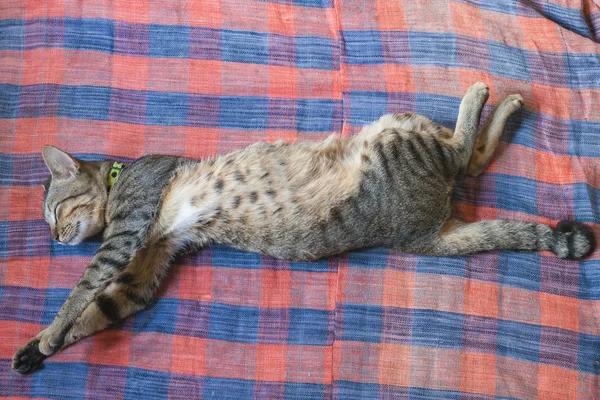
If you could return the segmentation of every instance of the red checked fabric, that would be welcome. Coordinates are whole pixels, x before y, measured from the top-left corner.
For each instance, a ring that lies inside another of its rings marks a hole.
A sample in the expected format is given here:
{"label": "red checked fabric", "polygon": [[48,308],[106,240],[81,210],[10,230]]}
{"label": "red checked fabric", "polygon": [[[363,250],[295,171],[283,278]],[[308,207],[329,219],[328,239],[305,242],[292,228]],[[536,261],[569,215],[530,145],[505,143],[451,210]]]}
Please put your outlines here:
{"label": "red checked fabric", "polygon": [[510,120],[496,157],[483,176],[460,181],[454,197],[457,213],[467,220],[502,218],[553,223],[565,218],[588,223],[600,237],[600,8],[591,0],[414,1],[360,0],[66,1],[0,0],[0,396],[11,398],[98,399],[133,398],[265,398],[599,399],[600,378],[600,251],[580,263],[558,260],[547,253],[498,252],[455,258],[416,257],[382,249],[357,252],[312,263],[291,263],[216,246],[177,260],[154,307],[45,361],[45,368],[31,376],[18,376],[9,369],[16,349],[50,322],[99,245],[95,241],[72,247],[53,243],[41,213],[42,183],[47,175],[39,152],[48,143],[90,160],[113,159],[126,162],[145,154],[160,153],[200,157],[224,153],[261,140],[316,140],[336,131],[347,137],[383,113],[415,111],[453,127],[463,92],[477,80],[489,84],[491,95],[485,114],[507,94],[522,93],[526,109]]}

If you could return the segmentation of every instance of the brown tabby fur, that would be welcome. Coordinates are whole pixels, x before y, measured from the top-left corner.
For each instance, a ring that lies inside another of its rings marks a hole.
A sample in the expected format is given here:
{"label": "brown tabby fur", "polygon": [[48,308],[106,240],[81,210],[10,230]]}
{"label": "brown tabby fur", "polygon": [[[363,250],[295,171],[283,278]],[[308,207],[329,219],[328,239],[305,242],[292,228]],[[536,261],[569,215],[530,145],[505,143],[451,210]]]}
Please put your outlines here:
{"label": "brown tabby fur", "polygon": [[345,140],[333,136],[322,142],[258,144],[207,161],[165,156],[145,156],[129,166],[109,192],[106,183],[111,162],[94,163],[77,160],[56,148],[44,147],[43,156],[52,175],[44,203],[44,214],[55,240],[74,245],[104,228],[104,241],[80,280],[50,325],[16,352],[12,368],[19,373],[33,372],[47,356],[144,308],[151,302],[174,254],[189,246],[204,246],[216,242],[284,259],[312,260],[358,248],[384,246],[407,252],[446,256],[501,249],[550,250],[561,258],[582,258],[592,251],[594,244],[590,229],[580,224],[562,222],[556,230],[542,224],[495,220],[466,224],[451,217],[450,197],[457,174],[479,175],[489,162],[509,116],[522,106],[520,95],[509,96],[496,108],[478,136],[477,131],[481,111],[488,97],[488,87],[478,82],[469,89],[461,104],[455,131],[442,127],[416,114],[385,115],[352,138]]}

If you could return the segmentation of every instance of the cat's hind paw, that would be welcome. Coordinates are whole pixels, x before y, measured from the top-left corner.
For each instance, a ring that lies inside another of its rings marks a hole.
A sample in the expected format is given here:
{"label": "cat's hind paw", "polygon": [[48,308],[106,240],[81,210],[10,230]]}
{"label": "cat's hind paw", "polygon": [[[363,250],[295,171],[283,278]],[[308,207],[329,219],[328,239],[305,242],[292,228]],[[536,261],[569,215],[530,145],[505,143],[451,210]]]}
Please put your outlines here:
{"label": "cat's hind paw", "polygon": [[511,114],[518,110],[523,106],[524,102],[524,101],[523,97],[519,94],[513,94],[506,97],[499,106],[500,107],[504,108],[507,113]]}
{"label": "cat's hind paw", "polygon": [[18,349],[13,358],[12,363],[12,369],[19,374],[29,374],[39,369],[43,368],[43,360],[47,358],[47,356],[41,353],[39,349],[39,339],[34,339],[24,346]]}
{"label": "cat's hind paw", "polygon": [[489,96],[489,87],[485,83],[481,82],[477,82],[470,87],[469,87],[466,94],[465,93],[465,97],[472,101],[482,104],[486,102]]}

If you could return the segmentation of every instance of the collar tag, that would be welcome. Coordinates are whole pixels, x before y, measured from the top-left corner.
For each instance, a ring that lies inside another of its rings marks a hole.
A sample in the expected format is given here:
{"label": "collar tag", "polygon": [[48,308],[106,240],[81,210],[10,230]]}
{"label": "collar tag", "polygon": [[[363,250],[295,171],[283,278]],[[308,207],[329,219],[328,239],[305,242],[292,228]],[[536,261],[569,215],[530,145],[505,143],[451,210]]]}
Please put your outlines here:
{"label": "collar tag", "polygon": [[124,166],[123,163],[115,162],[114,162],[109,173],[108,180],[108,186],[109,188],[113,186],[116,182]]}

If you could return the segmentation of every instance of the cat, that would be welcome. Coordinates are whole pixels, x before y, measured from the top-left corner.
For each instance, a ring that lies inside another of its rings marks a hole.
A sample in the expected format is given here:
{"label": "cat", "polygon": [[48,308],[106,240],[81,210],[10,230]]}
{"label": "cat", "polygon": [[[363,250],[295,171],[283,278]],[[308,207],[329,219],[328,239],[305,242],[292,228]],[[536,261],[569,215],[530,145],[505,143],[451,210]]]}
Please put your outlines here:
{"label": "cat", "polygon": [[104,230],[103,242],[81,278],[50,325],[17,351],[11,367],[18,373],[30,373],[39,368],[45,358],[65,347],[145,308],[150,304],[173,256],[184,249],[218,243],[287,260],[313,260],[359,248],[385,247],[416,254],[447,256],[502,249],[527,250],[550,250],[560,258],[579,259],[591,254],[595,245],[592,229],[576,222],[560,222],[555,230],[545,224],[498,220],[464,223],[451,216],[451,197],[456,175],[478,176],[490,161],[509,116],[522,107],[521,95],[510,95],[496,107],[478,135],[477,130],[481,113],[489,95],[488,87],[480,82],[470,87],[461,102],[455,131],[450,130],[414,113],[385,115],[348,140],[332,136],[321,142],[261,143],[211,159],[200,160],[158,155],[142,157],[123,169],[119,163],[81,161],[54,147],[46,146],[41,154],[52,176],[46,185],[43,212],[55,241],[73,245]]}

